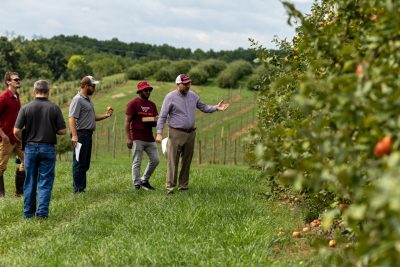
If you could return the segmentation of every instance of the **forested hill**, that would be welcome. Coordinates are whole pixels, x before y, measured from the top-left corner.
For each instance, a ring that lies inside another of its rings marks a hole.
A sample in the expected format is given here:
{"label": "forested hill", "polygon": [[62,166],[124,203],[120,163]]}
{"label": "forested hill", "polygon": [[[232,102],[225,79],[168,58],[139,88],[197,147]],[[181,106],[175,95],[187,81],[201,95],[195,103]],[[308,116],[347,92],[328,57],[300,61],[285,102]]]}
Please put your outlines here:
{"label": "forested hill", "polygon": [[255,49],[247,48],[249,49],[239,48],[233,50],[219,51],[217,52],[212,50],[204,51],[200,49],[192,50],[188,48],[176,48],[167,44],[159,45],[154,45],[137,42],[127,43],[120,41],[116,38],[103,41],[87,37],[80,37],[76,35],[70,36],[59,35],[48,39],[41,39],[40,41],[49,45],[55,45],[60,47],[69,54],[81,54],[93,52],[107,53],[137,59],[151,60],[158,59],[167,59],[171,60],[190,59],[201,60],[213,58],[214,59],[220,59],[229,62],[240,59],[251,61],[256,57]]}
{"label": "forested hill", "polygon": [[208,59],[219,60],[228,63],[239,60],[243,60],[252,63],[257,56],[249,41],[249,49],[239,48],[229,51],[204,51],[197,49],[193,51],[188,48],[176,48],[166,44],[162,45],[152,45],[138,42],[132,43],[126,43],[115,39],[103,41],[87,37],[58,35],[51,38],[37,38],[29,40],[22,36],[20,36],[10,39],[0,35],[0,73],[4,74],[7,71],[14,70],[19,72],[22,78],[27,79],[43,79],[68,81],[77,79],[83,75],[82,73],[90,73],[99,76],[104,76],[122,72],[134,65],[156,60],[178,61],[183,60],[188,60],[200,62]]}

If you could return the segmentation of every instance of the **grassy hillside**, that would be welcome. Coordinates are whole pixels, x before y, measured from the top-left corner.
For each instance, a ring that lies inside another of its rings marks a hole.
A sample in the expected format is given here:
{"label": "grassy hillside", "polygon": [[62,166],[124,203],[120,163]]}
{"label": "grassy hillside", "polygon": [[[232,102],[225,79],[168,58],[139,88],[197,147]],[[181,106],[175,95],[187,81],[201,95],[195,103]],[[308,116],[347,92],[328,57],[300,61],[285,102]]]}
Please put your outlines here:
{"label": "grassy hillside", "polygon": [[[245,89],[220,89],[211,82],[206,86],[192,86],[192,90],[199,94],[203,102],[213,105],[222,100],[232,105],[224,112],[218,112],[210,114],[206,114],[198,111],[196,117],[197,139],[201,144],[203,162],[208,162],[212,161],[213,149],[215,161],[223,163],[224,154],[227,162],[233,162],[233,158],[236,154],[237,162],[243,162],[243,153],[239,153],[242,149],[239,141],[243,135],[247,133],[249,129],[255,125],[255,93]],[[117,84],[109,89],[95,93],[92,99],[95,107],[96,113],[100,114],[106,111],[106,106],[112,106],[114,109],[114,115],[109,119],[97,123],[97,129],[95,138],[98,150],[94,153],[128,153],[125,145],[124,126],[124,119],[126,106],[129,101],[137,96],[136,91],[136,85],[138,81],[128,81],[124,83]],[[165,95],[172,90],[175,90],[175,84],[149,80],[154,89],[150,99],[155,102],[159,111]],[[63,106],[63,112],[66,120],[68,116],[68,105],[69,102]],[[79,88],[72,89],[67,93],[70,99],[77,92]],[[199,156],[198,149],[195,154],[196,160]],[[164,135],[167,136],[167,131],[164,129]],[[197,149],[201,146],[198,144]]]}

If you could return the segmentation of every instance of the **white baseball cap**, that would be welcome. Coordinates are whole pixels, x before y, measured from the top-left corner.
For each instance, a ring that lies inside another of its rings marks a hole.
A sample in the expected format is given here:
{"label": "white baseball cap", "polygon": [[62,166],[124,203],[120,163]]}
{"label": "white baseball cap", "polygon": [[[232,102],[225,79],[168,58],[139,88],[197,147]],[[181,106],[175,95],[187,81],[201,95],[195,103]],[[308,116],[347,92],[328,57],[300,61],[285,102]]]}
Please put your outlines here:
{"label": "white baseball cap", "polygon": [[180,74],[176,79],[176,84],[186,84],[192,82],[190,78],[187,74]]}
{"label": "white baseball cap", "polygon": [[82,82],[81,80],[82,85],[86,85],[90,84],[89,85],[97,84],[100,82],[96,80],[94,80],[93,76],[85,76],[82,80]]}

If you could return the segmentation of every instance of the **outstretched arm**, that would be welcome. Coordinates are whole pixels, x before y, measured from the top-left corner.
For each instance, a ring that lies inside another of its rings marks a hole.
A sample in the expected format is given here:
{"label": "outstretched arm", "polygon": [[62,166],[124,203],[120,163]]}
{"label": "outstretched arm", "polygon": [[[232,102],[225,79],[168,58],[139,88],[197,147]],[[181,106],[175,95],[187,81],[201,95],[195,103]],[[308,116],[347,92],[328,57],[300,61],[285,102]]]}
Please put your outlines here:
{"label": "outstretched arm", "polygon": [[106,113],[104,114],[99,115],[95,115],[95,121],[98,121],[106,119],[112,116],[113,112],[113,108],[109,107],[108,106]]}

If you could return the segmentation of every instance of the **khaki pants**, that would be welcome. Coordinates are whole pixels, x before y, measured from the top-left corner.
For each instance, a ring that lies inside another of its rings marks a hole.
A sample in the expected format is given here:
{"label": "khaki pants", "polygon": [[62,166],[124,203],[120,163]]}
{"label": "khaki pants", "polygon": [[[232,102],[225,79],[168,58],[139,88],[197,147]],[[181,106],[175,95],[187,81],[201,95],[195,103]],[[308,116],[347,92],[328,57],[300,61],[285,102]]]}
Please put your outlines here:
{"label": "khaki pants", "polygon": [[193,156],[195,142],[196,132],[194,131],[190,133],[180,131],[169,127],[168,150],[168,156],[167,174],[166,185],[167,191],[172,191],[176,185],[178,178],[178,167],[180,159],[182,159],[181,168],[179,175],[179,189],[182,190],[188,189],[190,167]]}
{"label": "khaki pants", "polygon": [[7,166],[9,159],[13,154],[14,153],[18,156],[21,161],[21,163],[19,167],[19,171],[24,171],[24,154],[22,150],[22,146],[21,143],[16,143],[12,144],[9,142],[5,142],[3,139],[0,143],[0,176],[4,176],[3,175],[7,168]]}

